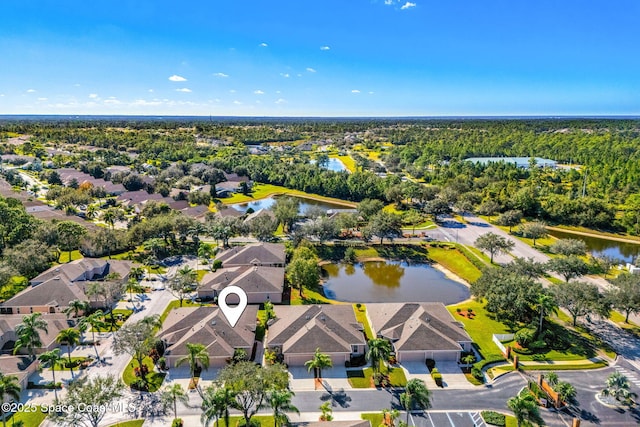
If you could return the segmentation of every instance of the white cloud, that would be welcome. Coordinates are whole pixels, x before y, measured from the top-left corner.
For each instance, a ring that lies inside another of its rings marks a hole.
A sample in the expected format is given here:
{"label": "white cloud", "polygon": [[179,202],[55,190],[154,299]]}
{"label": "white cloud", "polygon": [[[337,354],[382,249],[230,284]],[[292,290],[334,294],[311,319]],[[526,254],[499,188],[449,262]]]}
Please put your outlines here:
{"label": "white cloud", "polygon": [[178,92],[189,93],[193,92],[192,91],[192,90],[188,88],[180,88],[175,90]]}
{"label": "white cloud", "polygon": [[118,98],[112,96],[105,100],[103,102],[108,105],[118,105],[122,103],[117,99]]}
{"label": "white cloud", "polygon": [[46,101],[49,99],[45,97],[40,97],[36,99],[39,101]]}
{"label": "white cloud", "polygon": [[97,99],[98,97],[98,95],[94,93],[91,94],[90,93],[88,97],[91,99]]}
{"label": "white cloud", "polygon": [[307,66],[306,71],[307,71],[311,73],[316,73],[316,70],[314,68],[308,67]]}
{"label": "white cloud", "polygon": [[6,95],[4,94],[0,94],[0,97],[4,97]]}
{"label": "white cloud", "polygon": [[268,44],[263,42],[264,43],[260,43],[259,46],[262,47],[268,47]]}
{"label": "white cloud", "polygon": [[360,93],[360,90],[355,89],[351,91],[351,93],[358,94]]}
{"label": "white cloud", "polygon": [[34,89],[29,89],[25,92],[30,93],[34,93],[37,91]]}
{"label": "white cloud", "polygon": [[260,90],[256,90],[255,89],[254,94],[259,95],[263,95],[264,93],[264,91]]}
{"label": "white cloud", "polygon": [[78,83],[74,84],[74,87],[78,87],[82,86]]}
{"label": "white cloud", "polygon": [[290,76],[290,74],[288,73],[280,73],[281,76],[285,78],[289,78]]}
{"label": "white cloud", "polygon": [[177,75],[173,75],[168,78],[170,81],[177,82],[182,82],[187,81],[187,79],[181,76]]}
{"label": "white cloud", "polygon": [[278,90],[274,93],[279,94],[282,92],[279,90]]}
{"label": "white cloud", "polygon": [[235,100],[234,99],[233,104],[238,105],[242,105],[242,102],[238,101],[239,100]]}
{"label": "white cloud", "polygon": [[325,45],[326,46],[322,46],[321,45],[320,50],[325,51],[331,50],[330,49],[330,47]]}
{"label": "white cloud", "polygon": [[278,104],[279,105],[287,103],[286,99],[280,98],[274,102],[276,103],[274,104]]}
{"label": "white cloud", "polygon": [[257,104],[261,104],[261,101],[260,100],[256,100],[255,103]]}
{"label": "white cloud", "polygon": [[399,9],[403,10],[407,10],[408,9],[416,6],[416,3],[413,3],[408,1]]}
{"label": "white cloud", "polygon": [[148,89],[149,94],[150,93],[153,93],[154,91],[154,89]]}
{"label": "white cloud", "polygon": [[222,78],[226,78],[230,76],[226,74],[221,72],[217,72],[219,73],[215,73],[214,76],[217,77]]}
{"label": "white cloud", "polygon": [[229,93],[233,93],[231,94],[236,93],[236,90],[235,89],[231,89],[230,91],[229,89]]}
{"label": "white cloud", "polygon": [[391,5],[393,4],[393,0],[385,0],[384,3],[386,5]]}
{"label": "white cloud", "polygon": [[367,93],[371,95],[375,93],[376,92],[370,91]]}
{"label": "white cloud", "polygon": [[162,101],[155,99],[150,101],[142,99],[139,99],[134,101],[131,105],[134,106],[155,106],[162,105]]}

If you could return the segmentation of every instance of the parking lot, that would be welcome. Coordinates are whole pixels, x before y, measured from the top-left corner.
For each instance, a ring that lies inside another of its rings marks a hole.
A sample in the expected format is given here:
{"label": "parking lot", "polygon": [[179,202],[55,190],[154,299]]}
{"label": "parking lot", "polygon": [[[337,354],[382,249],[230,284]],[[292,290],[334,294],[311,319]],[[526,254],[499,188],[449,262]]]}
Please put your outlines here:
{"label": "parking lot", "polygon": [[458,411],[444,411],[415,413],[411,415],[413,423],[409,422],[417,427],[475,427],[486,426],[486,424],[481,417],[480,412],[476,411],[472,412]]}

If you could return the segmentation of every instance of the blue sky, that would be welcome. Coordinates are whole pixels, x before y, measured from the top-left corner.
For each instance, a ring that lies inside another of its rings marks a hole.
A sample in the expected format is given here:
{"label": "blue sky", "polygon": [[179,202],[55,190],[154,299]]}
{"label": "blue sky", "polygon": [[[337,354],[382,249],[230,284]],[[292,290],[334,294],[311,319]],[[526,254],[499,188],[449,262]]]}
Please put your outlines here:
{"label": "blue sky", "polygon": [[484,2],[473,0],[290,0],[286,1],[238,0],[176,1],[154,0],[4,0],[0,7],[0,114],[137,114],[162,115],[331,116],[480,115],[640,115],[640,25],[640,3],[636,0],[597,1],[585,0],[491,0]]}

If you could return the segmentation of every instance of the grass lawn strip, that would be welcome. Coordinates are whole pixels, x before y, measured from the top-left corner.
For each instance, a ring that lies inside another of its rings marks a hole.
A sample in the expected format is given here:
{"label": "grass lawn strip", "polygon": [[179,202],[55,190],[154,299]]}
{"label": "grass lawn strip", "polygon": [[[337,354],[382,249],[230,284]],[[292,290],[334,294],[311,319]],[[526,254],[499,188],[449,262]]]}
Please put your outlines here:
{"label": "grass lawn strip", "polygon": [[141,420],[134,420],[116,423],[109,426],[107,427],[142,427],[145,421],[144,419],[139,419]]}
{"label": "grass lawn strip", "polygon": [[454,247],[428,247],[428,256],[437,263],[469,283],[473,283],[480,277],[482,273],[476,266],[472,264],[466,256]]}
{"label": "grass lawn strip", "polygon": [[25,427],[36,427],[40,425],[46,418],[47,414],[39,410],[32,412],[27,412],[19,411],[15,413],[12,417],[7,419],[7,426],[11,426],[13,422],[14,423],[18,423],[20,421],[22,421]]}
{"label": "grass lawn strip", "polygon": [[[154,365],[150,357],[145,357],[143,363],[149,368],[149,372],[146,377],[149,385],[149,392],[154,392],[158,390],[161,386],[164,380],[165,374],[156,372],[154,372]],[[138,365],[134,359],[131,359],[131,362],[127,366],[123,372],[122,377],[125,384],[129,386],[139,378],[135,376],[134,370]]]}
{"label": "grass lawn strip", "polygon": [[375,338],[373,331],[368,319],[367,314],[366,307],[363,303],[359,309],[356,304],[353,304],[354,313],[355,313],[356,320],[362,324],[364,328],[364,332],[367,340],[370,340]]}
{"label": "grass lawn strip", "polygon": [[270,184],[264,184],[256,183],[253,188],[251,195],[246,195],[239,193],[237,193],[230,197],[221,199],[222,202],[228,205],[240,203],[245,203],[279,195],[289,195],[319,201],[340,205],[349,208],[353,208],[357,206],[357,203],[335,198],[328,197],[304,192]]}
{"label": "grass lawn strip", "polygon": [[[355,388],[371,388],[372,383],[373,371],[372,367],[368,367],[363,369],[359,369],[347,370],[347,375],[349,383]],[[381,368],[380,372],[388,375],[391,387],[404,387],[407,382],[406,376],[402,368],[389,368],[381,363]]]}

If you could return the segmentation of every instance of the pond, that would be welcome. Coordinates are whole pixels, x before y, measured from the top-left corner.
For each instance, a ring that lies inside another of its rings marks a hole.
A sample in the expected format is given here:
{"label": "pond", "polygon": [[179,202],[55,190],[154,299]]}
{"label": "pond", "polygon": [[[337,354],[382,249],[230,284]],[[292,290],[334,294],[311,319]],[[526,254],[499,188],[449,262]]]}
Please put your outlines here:
{"label": "pond", "polygon": [[328,264],[323,266],[323,272],[325,276],[324,292],[327,297],[338,301],[353,302],[441,302],[448,304],[460,302],[469,298],[470,294],[468,288],[462,284],[447,278],[443,273],[427,264],[384,261],[370,261],[352,265],[348,264]]}
{"label": "pond", "polygon": [[[344,171],[348,171],[348,170],[344,164],[340,159],[336,158],[329,158],[328,162],[325,168],[332,171],[339,172]],[[310,163],[314,164],[317,160],[311,160]]]}
{"label": "pond", "polygon": [[583,240],[587,246],[587,250],[595,256],[602,255],[606,255],[624,262],[634,262],[640,253],[640,243],[636,244],[611,240],[597,237],[579,235],[567,232],[554,230],[548,230],[549,234],[554,237],[561,239],[574,239]]}
{"label": "pond", "polygon": [[[300,197],[290,196],[294,197],[300,201],[299,213],[303,214],[311,207],[318,207],[324,210],[337,209],[350,209],[346,206],[340,205],[327,202],[319,201]],[[276,201],[276,197],[274,196],[250,202],[230,205],[231,207],[241,212],[246,212],[250,207],[255,211],[262,209],[271,209]]]}

